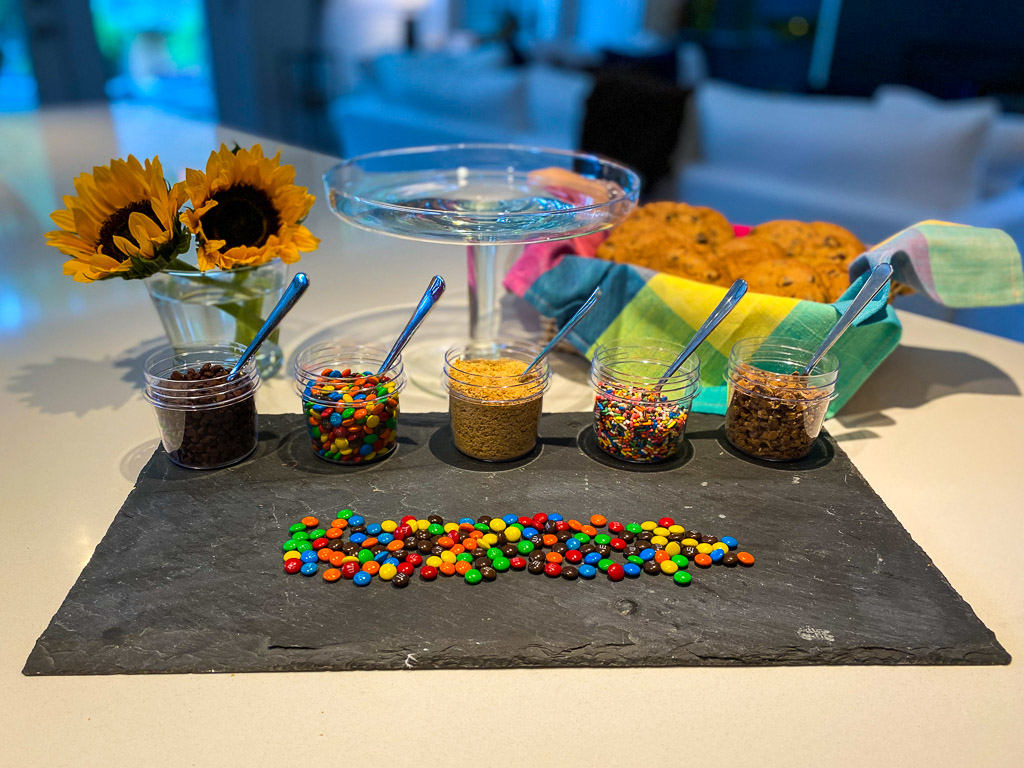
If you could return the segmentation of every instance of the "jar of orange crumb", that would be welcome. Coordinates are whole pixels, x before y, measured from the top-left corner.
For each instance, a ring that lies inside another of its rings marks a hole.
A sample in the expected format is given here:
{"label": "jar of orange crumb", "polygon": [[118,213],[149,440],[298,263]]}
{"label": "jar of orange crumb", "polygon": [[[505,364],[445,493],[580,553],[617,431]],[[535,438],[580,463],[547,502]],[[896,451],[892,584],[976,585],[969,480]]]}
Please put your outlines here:
{"label": "jar of orange crumb", "polygon": [[545,359],[524,376],[525,369],[540,351],[539,347],[528,342],[513,340],[501,340],[494,342],[456,346],[447,351],[443,371],[445,386],[449,394],[450,423],[456,448],[465,455],[481,460],[499,462],[519,458],[533,450],[536,445],[543,396],[550,383],[550,370]]}

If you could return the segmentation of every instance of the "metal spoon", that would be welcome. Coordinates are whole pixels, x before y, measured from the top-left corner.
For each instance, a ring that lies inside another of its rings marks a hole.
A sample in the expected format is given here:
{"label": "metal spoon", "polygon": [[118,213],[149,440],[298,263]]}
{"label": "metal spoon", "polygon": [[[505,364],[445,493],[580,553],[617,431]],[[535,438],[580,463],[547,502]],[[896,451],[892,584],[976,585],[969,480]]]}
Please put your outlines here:
{"label": "metal spoon", "polygon": [[856,295],[849,306],[828,334],[802,371],[800,375],[809,376],[814,367],[857,318],[861,312],[882,288],[890,278],[893,272],[892,266],[887,263],[881,263],[873,267],[866,282]]}
{"label": "metal spoon", "polygon": [[380,367],[377,373],[382,374],[392,365],[432,308],[443,293],[446,287],[445,282],[441,276],[435,274],[413,314]]}
{"label": "metal spoon", "polygon": [[723,298],[698,330],[686,347],[671,365],[667,368],[665,373],[654,388],[659,391],[669,379],[693,353],[697,348],[735,307],[748,290],[746,280],[738,279],[732,285]]}
{"label": "metal spoon", "polygon": [[309,280],[305,273],[300,272],[295,275],[290,284],[253,339],[232,368],[228,375],[228,381],[233,380],[293,307],[309,286]]}
{"label": "metal spoon", "polygon": [[579,309],[568,322],[552,339],[541,351],[526,368],[521,375],[525,375],[545,357],[549,354],[556,345],[586,316],[596,303],[602,293],[600,286],[598,286]]}

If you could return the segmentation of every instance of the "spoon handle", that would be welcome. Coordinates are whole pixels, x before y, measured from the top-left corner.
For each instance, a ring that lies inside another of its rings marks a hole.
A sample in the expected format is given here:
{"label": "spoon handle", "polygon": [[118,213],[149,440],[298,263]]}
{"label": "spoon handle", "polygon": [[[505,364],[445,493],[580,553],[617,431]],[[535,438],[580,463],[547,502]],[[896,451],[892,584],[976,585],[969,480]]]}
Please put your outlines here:
{"label": "spoon handle", "polygon": [[408,322],[380,367],[377,373],[381,374],[391,367],[408,342],[445,290],[446,284],[441,276],[435,274]]}
{"label": "spoon handle", "polygon": [[602,294],[601,286],[598,286],[574,315],[568,322],[551,340],[523,372],[521,375],[525,375],[545,357],[589,312],[593,307]]}
{"label": "spoon handle", "polygon": [[660,390],[668,380],[681,366],[685,361],[735,307],[748,290],[746,280],[738,279],[732,285],[723,298],[692,338],[688,345],[671,365],[667,368],[665,373],[656,385],[656,389]]}
{"label": "spoon handle", "polygon": [[892,266],[887,263],[881,263],[874,266],[866,282],[856,295],[847,309],[841,316],[803,370],[801,375],[808,376],[821,359],[855,320],[890,278],[893,272]]}
{"label": "spoon handle", "polygon": [[310,285],[306,273],[299,272],[294,277],[282,296],[256,334],[252,341],[232,368],[228,376],[229,380],[234,378],[269,336],[273,332]]}

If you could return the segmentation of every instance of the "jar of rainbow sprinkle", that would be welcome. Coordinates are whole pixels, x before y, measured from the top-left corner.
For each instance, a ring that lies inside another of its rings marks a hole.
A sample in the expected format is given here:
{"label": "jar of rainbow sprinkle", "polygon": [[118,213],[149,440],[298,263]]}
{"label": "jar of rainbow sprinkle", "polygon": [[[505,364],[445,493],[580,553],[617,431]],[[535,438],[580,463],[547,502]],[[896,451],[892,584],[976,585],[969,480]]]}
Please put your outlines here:
{"label": "jar of rainbow sprinkle", "polygon": [[683,446],[686,423],[693,401],[700,389],[700,361],[695,353],[669,379],[659,386],[663,373],[679,354],[679,348],[665,341],[643,339],[623,342],[617,346],[599,346],[594,354],[590,377],[595,390],[594,429],[599,447],[608,455],[624,461],[638,463],[654,463],[674,458]]}

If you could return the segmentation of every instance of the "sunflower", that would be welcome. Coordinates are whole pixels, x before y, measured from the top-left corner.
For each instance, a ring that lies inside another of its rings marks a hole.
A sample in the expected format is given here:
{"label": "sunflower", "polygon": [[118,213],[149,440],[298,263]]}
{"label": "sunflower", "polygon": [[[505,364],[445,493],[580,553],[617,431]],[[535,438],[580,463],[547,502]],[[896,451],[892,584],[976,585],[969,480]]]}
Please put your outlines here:
{"label": "sunflower", "polygon": [[72,258],[64,264],[64,274],[73,276],[75,281],[88,282],[116,277],[127,279],[144,278],[160,270],[188,248],[190,239],[179,221],[179,210],[185,200],[184,182],[168,187],[159,159],[145,160],[145,167],[132,155],[126,159],[111,160],[109,166],[94,166],[92,174],[82,173],[73,183],[78,196],[64,196],[65,208],[50,215],[60,229],[46,234],[48,243]]}
{"label": "sunflower", "polygon": [[302,223],[316,198],[305,189],[294,185],[295,170],[292,165],[280,165],[280,152],[272,158],[264,157],[261,145],[256,145],[248,150],[237,148],[233,151],[222,145],[219,151],[210,153],[205,172],[191,169],[186,170],[186,188],[193,208],[182,213],[181,219],[197,239],[197,261],[201,270],[262,265],[276,258],[290,264],[299,260],[299,251],[312,251],[320,242]]}

